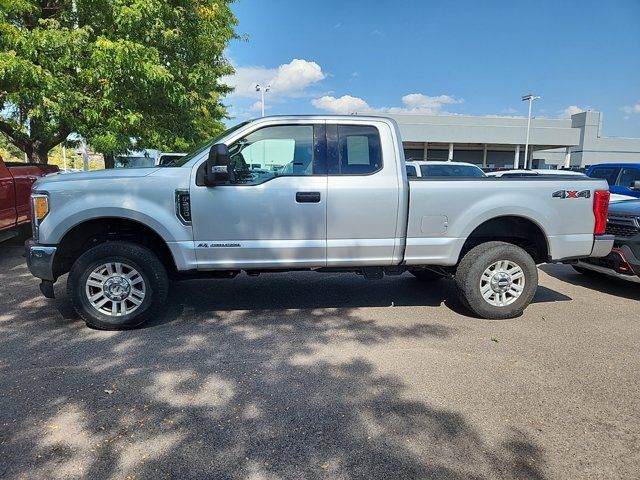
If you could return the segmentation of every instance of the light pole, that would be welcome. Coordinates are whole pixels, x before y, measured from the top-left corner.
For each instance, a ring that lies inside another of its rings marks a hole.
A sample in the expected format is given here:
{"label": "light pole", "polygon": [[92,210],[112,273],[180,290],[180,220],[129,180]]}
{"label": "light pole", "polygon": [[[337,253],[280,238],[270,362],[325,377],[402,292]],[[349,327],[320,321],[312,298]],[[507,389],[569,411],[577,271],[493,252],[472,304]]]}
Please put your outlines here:
{"label": "light pole", "polygon": [[541,98],[540,96],[536,96],[531,94],[527,94],[529,95],[522,96],[522,101],[529,101],[528,112],[528,117],[525,148],[524,168],[526,169],[528,166],[529,141],[530,137],[530,129],[532,109],[532,105],[533,101]]}
{"label": "light pole", "polygon": [[261,94],[261,116],[264,117],[265,115],[265,106],[264,101],[265,93],[269,91],[270,89],[270,85],[265,86],[267,87],[262,87],[259,83],[256,86],[256,91],[259,91]]}

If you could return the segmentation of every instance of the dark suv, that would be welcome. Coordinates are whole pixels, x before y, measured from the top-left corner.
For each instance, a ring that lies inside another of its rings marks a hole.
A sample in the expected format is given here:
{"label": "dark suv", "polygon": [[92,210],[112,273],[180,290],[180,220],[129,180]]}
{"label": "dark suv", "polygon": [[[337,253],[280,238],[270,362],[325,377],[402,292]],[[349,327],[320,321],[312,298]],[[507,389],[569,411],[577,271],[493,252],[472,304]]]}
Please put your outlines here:
{"label": "dark suv", "polygon": [[602,274],[626,280],[640,283],[640,200],[629,200],[610,204],[606,232],[615,236],[614,247],[607,257],[587,259],[579,262],[573,267],[578,271],[585,274]]}

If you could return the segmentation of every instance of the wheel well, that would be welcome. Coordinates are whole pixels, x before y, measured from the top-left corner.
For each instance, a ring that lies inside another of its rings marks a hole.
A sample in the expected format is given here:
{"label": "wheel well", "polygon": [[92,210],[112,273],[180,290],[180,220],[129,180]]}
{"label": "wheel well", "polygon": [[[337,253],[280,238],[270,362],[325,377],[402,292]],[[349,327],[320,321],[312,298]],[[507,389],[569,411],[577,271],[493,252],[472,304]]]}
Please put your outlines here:
{"label": "wheel well", "polygon": [[170,275],[176,271],[175,261],[165,241],[154,230],[139,222],[130,219],[109,217],[90,220],[77,225],[67,232],[59,244],[55,257],[54,270],[54,277],[62,275],[70,270],[73,263],[80,255],[89,249],[101,243],[118,240],[131,242],[145,246],[154,252],[162,262]]}
{"label": "wheel well", "polygon": [[469,236],[465,242],[461,251],[458,261],[462,259],[467,252],[476,246],[489,241],[501,241],[513,244],[522,248],[529,253],[537,264],[546,262],[549,257],[548,245],[546,236],[542,230],[537,224],[530,220],[522,217],[514,216],[503,216],[494,218],[486,221],[477,227]]}

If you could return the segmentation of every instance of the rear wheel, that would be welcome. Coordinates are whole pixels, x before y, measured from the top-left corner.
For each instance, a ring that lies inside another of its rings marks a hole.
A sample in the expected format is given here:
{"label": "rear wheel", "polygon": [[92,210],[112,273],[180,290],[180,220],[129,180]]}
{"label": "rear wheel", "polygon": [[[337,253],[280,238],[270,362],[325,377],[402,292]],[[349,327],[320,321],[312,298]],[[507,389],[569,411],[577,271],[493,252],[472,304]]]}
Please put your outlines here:
{"label": "rear wheel", "polygon": [[166,299],[169,281],[163,264],[153,252],[143,246],[126,242],[107,242],[90,249],[78,258],[73,265],[69,274],[67,287],[69,295],[77,312],[89,326],[101,329],[114,330],[135,328],[157,313]]}
{"label": "rear wheel", "polygon": [[456,286],[461,300],[468,308],[481,317],[488,319],[507,319],[519,316],[530,303],[536,291],[538,283],[537,269],[534,260],[525,250],[517,246],[503,242],[488,242],[475,247],[465,255],[458,266],[455,278]]}

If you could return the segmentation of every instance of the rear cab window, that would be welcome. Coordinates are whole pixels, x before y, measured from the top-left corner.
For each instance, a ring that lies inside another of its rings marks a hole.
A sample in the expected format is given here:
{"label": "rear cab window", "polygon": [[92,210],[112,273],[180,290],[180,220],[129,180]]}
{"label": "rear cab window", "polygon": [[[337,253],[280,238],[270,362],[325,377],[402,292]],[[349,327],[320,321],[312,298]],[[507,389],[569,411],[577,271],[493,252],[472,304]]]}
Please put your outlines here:
{"label": "rear cab window", "polygon": [[480,168],[469,165],[422,165],[420,166],[422,177],[484,177],[486,176]]}

